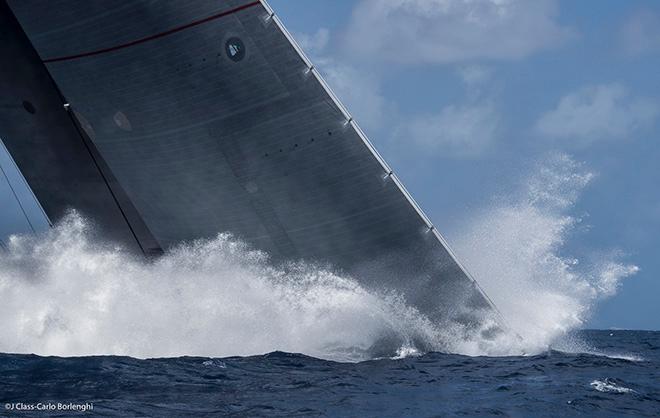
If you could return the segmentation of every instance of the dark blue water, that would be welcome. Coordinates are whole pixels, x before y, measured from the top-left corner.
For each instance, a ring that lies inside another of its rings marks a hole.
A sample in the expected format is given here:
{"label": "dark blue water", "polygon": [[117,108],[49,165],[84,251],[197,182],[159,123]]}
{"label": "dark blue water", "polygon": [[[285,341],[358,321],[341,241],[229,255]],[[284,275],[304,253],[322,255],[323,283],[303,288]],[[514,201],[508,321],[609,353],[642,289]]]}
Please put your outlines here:
{"label": "dark blue water", "polygon": [[[8,416],[78,416],[88,414],[112,416],[378,416],[456,416],[461,415],[498,416],[660,416],[660,332],[630,331],[581,331],[577,337],[591,347],[596,354],[581,354],[552,351],[530,357],[473,357],[436,353],[396,360],[385,359],[356,363],[337,363],[295,354],[276,352],[261,356],[215,359],[191,357],[141,360],[125,357],[93,357],[65,358],[7,354],[0,355],[0,414]],[[86,413],[79,410],[91,407]]]}

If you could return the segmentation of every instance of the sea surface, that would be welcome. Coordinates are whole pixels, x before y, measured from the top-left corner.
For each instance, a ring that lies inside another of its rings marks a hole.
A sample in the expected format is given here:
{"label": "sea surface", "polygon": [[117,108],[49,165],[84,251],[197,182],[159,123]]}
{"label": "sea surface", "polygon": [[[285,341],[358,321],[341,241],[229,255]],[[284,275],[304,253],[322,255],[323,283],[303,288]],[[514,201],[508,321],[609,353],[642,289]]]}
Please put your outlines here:
{"label": "sea surface", "polygon": [[332,362],[298,354],[275,352],[259,356],[218,358],[194,357],[141,359],[113,356],[75,357],[66,358],[11,354],[0,354],[0,416],[79,416],[84,415],[178,417],[189,416],[365,416],[381,417],[420,416],[575,416],[582,415],[608,417],[660,415],[660,332],[590,330],[575,333],[570,337],[590,352],[574,353],[551,350],[535,356],[501,357],[472,357],[434,352],[397,359],[377,359],[355,363]]}

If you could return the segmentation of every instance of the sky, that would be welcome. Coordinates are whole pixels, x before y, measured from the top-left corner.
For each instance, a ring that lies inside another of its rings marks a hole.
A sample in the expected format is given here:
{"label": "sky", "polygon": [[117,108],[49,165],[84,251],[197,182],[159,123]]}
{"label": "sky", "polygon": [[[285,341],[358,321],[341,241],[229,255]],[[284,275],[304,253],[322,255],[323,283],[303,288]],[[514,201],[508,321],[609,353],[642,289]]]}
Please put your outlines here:
{"label": "sky", "polygon": [[[599,328],[660,329],[660,197],[660,164],[660,3],[653,1],[621,1],[409,0],[269,0],[275,10],[378,149],[470,270],[491,295],[502,298],[506,280],[536,280],[536,288],[547,282],[588,286],[594,300],[585,326]],[[4,235],[28,228],[15,203],[2,204],[0,228]],[[0,162],[16,185],[20,180],[5,155]],[[0,201],[8,203],[11,191],[0,174]]]}

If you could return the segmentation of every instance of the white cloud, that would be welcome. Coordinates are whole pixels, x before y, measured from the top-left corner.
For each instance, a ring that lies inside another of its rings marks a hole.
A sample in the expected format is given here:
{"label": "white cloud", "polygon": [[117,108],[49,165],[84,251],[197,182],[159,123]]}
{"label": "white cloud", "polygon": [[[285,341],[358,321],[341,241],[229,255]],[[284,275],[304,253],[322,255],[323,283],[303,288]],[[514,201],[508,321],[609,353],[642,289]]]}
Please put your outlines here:
{"label": "white cloud", "polygon": [[385,123],[390,122],[396,113],[396,106],[383,96],[380,79],[348,65],[340,64],[331,60],[319,60],[319,65],[326,80],[333,90],[362,127],[369,131],[375,131],[382,128]]}
{"label": "white cloud", "polygon": [[437,114],[418,116],[409,121],[405,126],[400,128],[396,136],[399,143],[406,146],[414,145],[416,149],[420,149],[428,153],[440,156],[465,158],[478,157],[492,145],[496,138],[499,125],[500,117],[492,103],[487,103],[458,106],[454,105],[446,106]]}
{"label": "white cloud", "polygon": [[536,125],[536,130],[545,136],[575,140],[579,145],[586,145],[595,141],[602,140],[625,138],[641,129],[651,126],[659,113],[660,109],[656,102],[648,99],[631,97],[628,91],[621,84],[606,84],[582,88],[561,98],[556,108],[541,116]]}
{"label": "white cloud", "polygon": [[470,65],[459,68],[458,73],[461,78],[465,84],[469,87],[480,85],[490,80],[492,74],[490,69],[486,67],[475,65]]}
{"label": "white cloud", "polygon": [[339,98],[347,107],[360,126],[369,131],[375,131],[383,127],[385,123],[395,118],[396,106],[383,96],[381,86],[381,78],[365,71],[356,69],[353,65],[344,64],[328,54],[326,50],[331,40],[331,35],[329,29],[321,28],[313,35],[302,33],[296,35],[297,42],[310,57],[329,85]]}
{"label": "white cloud", "polygon": [[346,51],[366,59],[405,64],[448,63],[479,59],[515,59],[524,57],[540,50],[558,45],[572,34],[571,30],[560,25],[556,20],[558,8],[555,0],[524,1],[520,0],[362,0],[355,8],[343,41]]}
{"label": "white cloud", "polygon": [[492,71],[489,67],[471,64],[460,66],[456,72],[465,85],[467,97],[463,104],[446,106],[436,113],[428,114],[415,114],[407,117],[401,114],[395,103],[384,93],[382,73],[368,70],[369,66],[345,60],[332,54],[336,35],[323,28],[313,34],[297,34],[296,38],[304,50],[308,53],[328,83],[358,122],[368,133],[387,138],[392,152],[422,152],[437,156],[464,158],[480,157],[496,139],[500,118],[492,101],[483,97],[482,90],[487,82],[491,79]]}
{"label": "white cloud", "polygon": [[327,46],[329,42],[330,38],[330,31],[325,28],[319,28],[316,33],[312,35],[303,33],[296,34],[296,40],[306,54],[313,55],[319,54],[323,52]]}
{"label": "white cloud", "polygon": [[629,17],[622,27],[620,35],[623,48],[625,52],[631,55],[638,55],[646,53],[660,52],[660,16],[649,11],[641,11]]}

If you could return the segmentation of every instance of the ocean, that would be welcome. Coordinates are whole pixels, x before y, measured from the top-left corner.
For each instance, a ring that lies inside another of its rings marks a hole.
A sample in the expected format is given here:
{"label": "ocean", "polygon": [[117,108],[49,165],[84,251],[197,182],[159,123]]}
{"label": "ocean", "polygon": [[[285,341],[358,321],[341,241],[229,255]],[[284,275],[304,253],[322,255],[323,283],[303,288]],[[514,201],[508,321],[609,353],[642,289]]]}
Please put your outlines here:
{"label": "ocean", "polygon": [[[0,364],[0,416],[77,416],[95,414],[110,416],[457,416],[660,416],[660,332],[635,331],[583,331],[601,301],[615,296],[624,281],[633,280],[639,269],[616,250],[575,253],[568,244],[580,231],[580,219],[572,215],[575,201],[593,175],[565,155],[549,160],[518,192],[469,217],[450,236],[453,247],[502,314],[507,330],[494,334],[452,323],[435,323],[391,290],[362,286],[358,280],[327,267],[299,261],[287,266],[272,265],[268,256],[227,233],[171,248],[160,258],[147,260],[126,252],[95,234],[92,222],[73,212],[43,233],[11,236],[0,254],[0,354]],[[485,330],[493,320],[484,318]]]}
{"label": "ocean", "polygon": [[588,353],[551,350],[532,356],[476,357],[439,353],[430,353],[394,359],[384,358],[353,363],[328,361],[299,354],[276,352],[258,356],[217,358],[191,357],[140,359],[116,356],[61,357],[9,354],[0,354],[0,400],[5,409],[0,412],[1,416],[80,416],[84,415],[169,417],[202,416],[349,416],[362,417],[490,416],[537,417],[578,416],[618,417],[627,416],[658,416],[660,412],[660,332],[589,330],[571,333],[570,339],[590,348]]}

